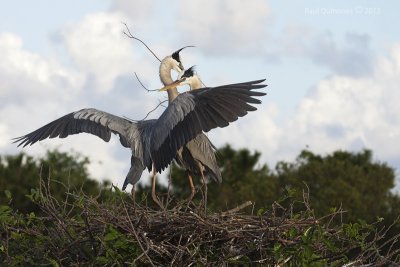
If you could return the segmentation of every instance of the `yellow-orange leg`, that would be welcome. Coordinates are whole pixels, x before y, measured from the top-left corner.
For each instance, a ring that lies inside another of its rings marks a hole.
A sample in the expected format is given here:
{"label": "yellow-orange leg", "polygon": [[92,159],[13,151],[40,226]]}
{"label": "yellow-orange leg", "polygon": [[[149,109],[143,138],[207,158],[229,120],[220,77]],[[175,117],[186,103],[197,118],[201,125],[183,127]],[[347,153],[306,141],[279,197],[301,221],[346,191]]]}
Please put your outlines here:
{"label": "yellow-orange leg", "polygon": [[195,192],[195,188],[193,182],[193,180],[190,174],[188,174],[188,180],[191,191],[191,193],[188,200],[189,202],[193,199]]}
{"label": "yellow-orange leg", "polygon": [[156,172],[153,166],[152,175],[152,198],[155,203],[161,208],[163,208],[163,206],[156,194]]}
{"label": "yellow-orange leg", "polygon": [[199,169],[201,174],[203,183],[205,187],[205,193],[204,202],[205,210],[206,212],[207,203],[207,199],[208,189],[205,176],[204,177],[203,167],[199,161],[198,163]]}
{"label": "yellow-orange leg", "polygon": [[131,190],[131,195],[133,199],[133,200],[135,204],[135,195],[136,189],[135,191],[136,187],[135,189],[136,185],[133,185],[132,189]]}

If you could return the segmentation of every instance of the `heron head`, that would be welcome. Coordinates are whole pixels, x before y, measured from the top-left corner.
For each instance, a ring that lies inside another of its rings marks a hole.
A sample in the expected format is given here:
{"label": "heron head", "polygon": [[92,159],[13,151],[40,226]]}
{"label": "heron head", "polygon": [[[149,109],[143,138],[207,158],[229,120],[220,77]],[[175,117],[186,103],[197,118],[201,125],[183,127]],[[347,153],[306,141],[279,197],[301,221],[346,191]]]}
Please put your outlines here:
{"label": "heron head", "polygon": [[198,78],[195,72],[195,66],[193,66],[191,67],[180,74],[177,80],[168,85],[167,85],[159,90],[160,91],[165,91],[172,88],[183,85],[189,85],[192,87],[193,82],[197,79],[198,81]]}
{"label": "heron head", "polygon": [[179,52],[180,53],[183,49],[190,47],[195,47],[190,45],[191,46],[186,46],[174,52],[173,52],[171,56],[172,60],[174,60],[176,64],[175,63],[174,69],[181,73],[185,70],[184,69],[180,56]]}

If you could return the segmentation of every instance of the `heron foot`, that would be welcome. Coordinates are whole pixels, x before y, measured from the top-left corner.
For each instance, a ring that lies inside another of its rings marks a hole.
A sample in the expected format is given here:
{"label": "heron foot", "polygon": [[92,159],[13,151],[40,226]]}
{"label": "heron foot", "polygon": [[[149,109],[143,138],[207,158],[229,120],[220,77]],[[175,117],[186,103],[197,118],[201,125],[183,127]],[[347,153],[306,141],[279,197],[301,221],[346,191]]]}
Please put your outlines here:
{"label": "heron foot", "polygon": [[162,203],[156,194],[156,172],[153,166],[152,175],[153,173],[152,178],[152,198],[155,203],[162,209],[164,209],[164,207]]}
{"label": "heron foot", "polygon": [[152,191],[152,198],[155,203],[162,209],[164,209],[164,206],[161,201],[156,194],[155,191]]}
{"label": "heron foot", "polygon": [[192,202],[193,198],[195,194],[195,190],[191,190],[191,194],[190,195],[187,199],[187,203],[188,201],[189,203]]}

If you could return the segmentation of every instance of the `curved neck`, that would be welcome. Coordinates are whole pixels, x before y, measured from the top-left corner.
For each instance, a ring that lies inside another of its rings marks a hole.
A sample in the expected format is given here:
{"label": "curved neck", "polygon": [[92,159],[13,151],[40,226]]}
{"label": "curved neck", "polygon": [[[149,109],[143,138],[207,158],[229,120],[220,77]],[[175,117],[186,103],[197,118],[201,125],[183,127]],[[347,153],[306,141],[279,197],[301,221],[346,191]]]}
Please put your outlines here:
{"label": "curved neck", "polygon": [[192,78],[190,86],[191,90],[194,90],[202,88],[202,84],[200,78],[196,75],[194,76],[192,77],[194,78]]}
{"label": "curved neck", "polygon": [[[173,80],[171,76],[171,71],[173,68],[173,63],[170,61],[172,60],[170,56],[164,58],[161,63],[160,65],[159,72],[160,79],[164,86],[171,84]],[[169,103],[170,102],[171,102],[177,97],[179,93],[176,87],[167,90]]]}

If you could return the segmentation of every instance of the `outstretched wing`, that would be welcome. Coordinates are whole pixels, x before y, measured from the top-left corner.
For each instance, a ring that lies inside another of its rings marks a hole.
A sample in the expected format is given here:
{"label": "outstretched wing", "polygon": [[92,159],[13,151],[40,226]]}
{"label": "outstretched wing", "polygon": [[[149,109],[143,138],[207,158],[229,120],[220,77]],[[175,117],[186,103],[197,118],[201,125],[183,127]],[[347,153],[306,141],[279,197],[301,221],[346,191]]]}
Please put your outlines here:
{"label": "outstretched wing", "polygon": [[243,83],[226,85],[210,88],[205,88],[189,91],[181,94],[170,104],[157,121],[152,132],[151,145],[151,153],[153,162],[156,170],[160,171],[167,167],[171,160],[175,157],[176,151],[203,131],[207,132],[212,129],[218,127],[225,127],[230,123],[245,115],[250,111],[255,111],[256,108],[249,104],[261,104],[260,100],[255,98],[266,94],[267,93],[252,90],[263,88],[267,86],[261,83],[266,80],[258,80]]}
{"label": "outstretched wing", "polygon": [[121,144],[126,147],[130,147],[128,130],[132,128],[132,122],[120,117],[95,109],[89,108],[70,113],[28,134],[14,139],[14,143],[19,143],[18,146],[25,146],[30,145],[47,138],[56,138],[54,137],[64,138],[70,135],[81,133],[89,133],[97,136],[107,142],[109,141],[112,133],[119,134]]}

